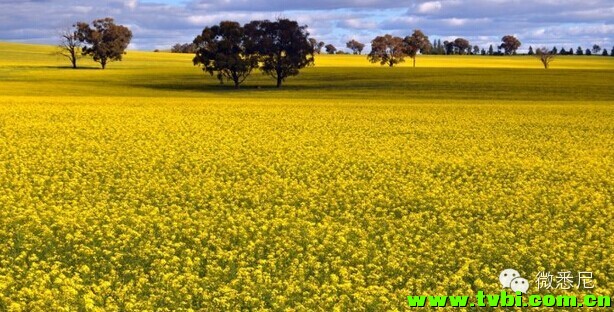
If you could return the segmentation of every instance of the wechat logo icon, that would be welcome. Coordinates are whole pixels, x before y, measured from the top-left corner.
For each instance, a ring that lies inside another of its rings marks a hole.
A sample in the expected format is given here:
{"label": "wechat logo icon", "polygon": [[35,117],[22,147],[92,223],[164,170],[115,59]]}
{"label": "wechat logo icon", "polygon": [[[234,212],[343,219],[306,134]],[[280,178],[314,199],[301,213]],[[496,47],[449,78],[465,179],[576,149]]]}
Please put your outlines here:
{"label": "wechat logo icon", "polygon": [[518,271],[513,269],[505,269],[500,273],[499,278],[503,288],[511,288],[515,292],[519,291],[524,294],[526,293],[529,287],[529,283],[527,279],[521,277]]}

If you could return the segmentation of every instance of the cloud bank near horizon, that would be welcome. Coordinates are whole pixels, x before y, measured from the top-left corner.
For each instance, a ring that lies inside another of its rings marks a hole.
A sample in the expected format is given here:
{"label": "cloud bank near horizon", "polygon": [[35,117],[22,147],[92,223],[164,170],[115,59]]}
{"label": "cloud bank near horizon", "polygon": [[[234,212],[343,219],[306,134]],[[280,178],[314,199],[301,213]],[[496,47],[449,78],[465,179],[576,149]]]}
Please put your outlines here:
{"label": "cloud bank near horizon", "polygon": [[610,50],[614,42],[614,3],[608,0],[540,0],[530,1],[508,0],[437,0],[433,1],[345,0],[335,1],[309,0],[194,0],[190,1],[172,0],[108,0],[104,1],[86,0],[0,0],[0,40],[52,44],[57,43],[57,33],[78,21],[90,22],[94,19],[108,16],[116,18],[117,23],[130,27],[134,35],[133,42],[130,48],[144,50],[167,49],[174,43],[191,41],[204,27],[225,20],[234,20],[244,23],[254,19],[274,19],[278,17],[287,17],[309,26],[309,31],[313,37],[344,49],[345,43],[352,38],[368,44],[375,36],[387,33],[402,36],[410,34],[413,29],[421,29],[432,39],[450,40],[459,37],[467,38],[472,44],[487,48],[489,44],[498,45],[501,37],[508,34],[516,35],[523,43],[521,50],[530,46],[553,46],[569,48],[581,46],[585,49],[597,44]]}

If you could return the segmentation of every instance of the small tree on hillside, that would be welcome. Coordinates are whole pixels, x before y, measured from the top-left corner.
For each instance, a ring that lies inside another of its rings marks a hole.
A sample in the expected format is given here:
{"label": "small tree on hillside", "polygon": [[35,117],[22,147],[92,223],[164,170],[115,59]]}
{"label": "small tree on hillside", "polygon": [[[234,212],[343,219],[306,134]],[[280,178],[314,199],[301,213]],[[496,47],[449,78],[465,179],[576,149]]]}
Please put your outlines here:
{"label": "small tree on hillside", "polygon": [[81,51],[81,43],[78,38],[77,32],[76,30],[66,29],[60,33],[59,54],[69,59],[71,63],[73,69],[77,69],[77,60]]}
{"label": "small tree on hillside", "polygon": [[324,48],[325,44],[323,41],[319,41],[321,42],[318,42],[316,46],[315,50],[319,55],[321,52],[322,48]]}
{"label": "small tree on hillside", "polygon": [[532,46],[529,46],[528,53],[528,55],[534,55],[534,52]]}
{"label": "small tree on hillside", "polygon": [[354,54],[358,54],[359,56],[362,52],[365,46],[365,44],[359,42],[353,39],[346,43],[346,47],[350,49],[353,53]]}
{"label": "small tree on hillside", "polygon": [[593,54],[597,54],[602,50],[600,46],[596,44],[594,44],[592,48],[592,52]]}
{"label": "small tree on hillside", "polygon": [[554,51],[549,51],[547,48],[543,47],[538,49],[537,48],[535,56],[541,61],[545,69],[549,69],[549,63],[553,61],[556,55],[557,54],[552,52]]}
{"label": "small tree on hillside", "polygon": [[404,40],[405,46],[405,52],[413,61],[413,68],[416,64],[416,57],[419,52],[424,53],[432,48],[431,47],[429,39],[420,29],[416,29],[411,36],[407,36]]}
{"label": "small tree on hillside", "polygon": [[193,43],[188,43],[180,44],[182,43],[177,43],[171,47],[171,53],[187,53],[191,54],[196,53],[196,45]]}
{"label": "small tree on hillside", "polygon": [[223,21],[218,25],[207,27],[203,30],[201,35],[197,36],[193,42],[196,48],[196,55],[193,60],[194,65],[202,65],[204,71],[213,76],[217,72],[217,78],[222,84],[225,80],[234,82],[234,88],[239,88],[239,85],[249,76],[253,69],[257,67],[258,63],[257,55],[246,53],[246,38],[243,27],[237,22],[229,21]]}
{"label": "small tree on hillside", "polygon": [[515,36],[509,35],[505,35],[507,36],[502,37],[502,43],[499,47],[504,50],[504,54],[509,55],[515,54],[517,50],[521,45],[521,43]]}
{"label": "small tree on hillside", "polygon": [[454,47],[458,54],[465,54],[470,53],[471,46],[468,40],[467,40],[463,38],[456,38],[454,41]]}
{"label": "small tree on hillside", "polygon": [[91,27],[86,23],[80,22],[76,24],[77,32],[76,32],[78,40],[85,44],[82,50],[83,55],[91,55],[96,62],[100,63],[104,70],[108,62],[113,61],[121,61],[122,57],[132,38],[132,33],[127,27],[120,25],[116,25],[113,18],[108,18],[94,20]]}
{"label": "small tree on hillside", "polygon": [[327,44],[325,47],[325,49],[328,55],[329,54],[335,54],[335,53],[337,50],[335,46],[331,44]]}
{"label": "small tree on hillside", "polygon": [[321,41],[318,42],[315,38],[309,38],[308,41],[312,47],[315,53],[320,54],[322,49],[325,45],[325,43]]}
{"label": "small tree on hillside", "polygon": [[367,57],[370,62],[375,63],[379,62],[382,65],[388,64],[391,68],[396,64],[404,62],[405,52],[405,45],[402,38],[393,36],[389,34],[382,36],[377,36],[371,43],[371,51]]}
{"label": "small tree on hillside", "polygon": [[584,53],[581,47],[579,46],[576,51],[576,55],[583,55]]}

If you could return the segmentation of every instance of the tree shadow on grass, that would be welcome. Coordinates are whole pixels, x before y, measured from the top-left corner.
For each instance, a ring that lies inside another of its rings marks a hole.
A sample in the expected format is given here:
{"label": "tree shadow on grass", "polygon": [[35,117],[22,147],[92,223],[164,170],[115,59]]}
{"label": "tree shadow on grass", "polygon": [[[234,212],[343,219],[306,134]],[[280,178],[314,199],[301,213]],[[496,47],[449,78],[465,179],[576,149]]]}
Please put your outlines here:
{"label": "tree shadow on grass", "polygon": [[102,68],[98,66],[79,66],[76,68],[71,67],[73,66],[49,66],[47,67],[56,69],[75,70],[102,70]]}
{"label": "tree shadow on grass", "polygon": [[249,84],[241,85],[238,89],[232,84],[227,83],[223,84],[214,84],[203,82],[198,83],[185,81],[179,83],[175,82],[161,83],[146,83],[132,84],[133,86],[143,88],[164,91],[189,92],[202,92],[221,93],[225,94],[229,93],[260,92],[267,92],[265,93],[284,91],[305,91],[319,89],[323,89],[323,86],[309,85],[300,84],[300,85],[293,84],[283,85],[279,88],[272,84]]}
{"label": "tree shadow on grass", "polygon": [[77,68],[73,68],[73,67],[69,65],[63,66],[58,66],[46,65],[42,66],[30,65],[19,65],[17,66],[7,66],[8,68],[17,69],[26,69],[30,70],[35,69],[47,69],[68,70],[101,70],[101,68],[100,67],[92,66],[78,66]]}

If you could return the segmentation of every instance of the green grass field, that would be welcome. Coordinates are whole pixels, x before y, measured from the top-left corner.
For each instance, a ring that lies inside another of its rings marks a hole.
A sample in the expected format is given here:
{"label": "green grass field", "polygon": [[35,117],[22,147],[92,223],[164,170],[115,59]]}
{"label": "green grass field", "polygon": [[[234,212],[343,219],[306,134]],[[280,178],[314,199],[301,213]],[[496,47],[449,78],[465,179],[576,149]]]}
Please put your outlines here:
{"label": "green grass field", "polygon": [[558,57],[548,71],[533,57],[418,56],[417,68],[372,65],[362,56],[317,56],[315,67],[308,68],[276,90],[274,80],[255,72],[239,90],[221,84],[191,64],[191,55],[129,51],[123,62],[114,62],[102,71],[92,61],[80,60],[81,69],[71,70],[67,61],[53,55],[54,47],[0,43],[0,249],[0,311],[153,311],[166,310],[239,311],[407,311],[407,295],[473,295],[478,291],[500,293],[499,272],[507,267],[516,269],[532,283],[538,272],[592,271],[595,289],[539,290],[532,284],[529,293],[612,295],[614,287],[614,147],[614,57]]}

